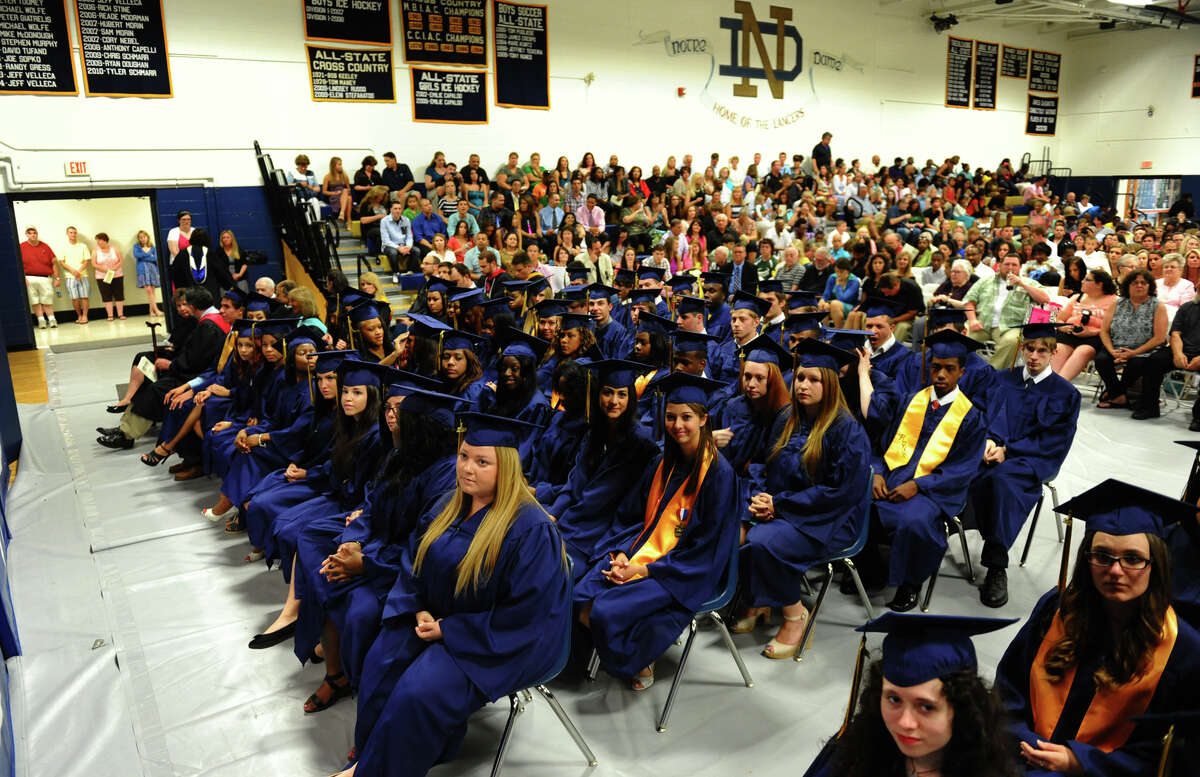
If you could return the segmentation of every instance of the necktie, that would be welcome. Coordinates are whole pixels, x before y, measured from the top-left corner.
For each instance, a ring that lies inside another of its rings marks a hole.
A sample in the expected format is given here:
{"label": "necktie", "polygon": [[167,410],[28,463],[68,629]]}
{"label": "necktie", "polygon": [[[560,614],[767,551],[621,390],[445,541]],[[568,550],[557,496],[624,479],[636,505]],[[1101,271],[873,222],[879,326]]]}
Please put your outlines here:
{"label": "necktie", "polygon": [[735,265],[733,269],[731,280],[731,290],[734,294],[741,289],[741,280],[740,276],[741,267]]}
{"label": "necktie", "polygon": [[940,403],[935,399],[936,400],[932,400],[931,405],[932,409],[936,411],[940,408]]}
{"label": "necktie", "polygon": [[1031,377],[1025,379],[1024,384],[1024,389],[1027,390],[1031,388],[1035,383],[1034,379]]}

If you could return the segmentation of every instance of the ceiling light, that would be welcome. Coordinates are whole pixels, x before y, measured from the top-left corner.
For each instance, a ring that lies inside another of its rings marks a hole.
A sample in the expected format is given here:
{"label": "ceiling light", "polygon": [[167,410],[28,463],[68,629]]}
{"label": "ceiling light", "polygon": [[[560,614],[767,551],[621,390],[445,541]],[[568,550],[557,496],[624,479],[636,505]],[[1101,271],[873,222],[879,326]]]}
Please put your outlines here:
{"label": "ceiling light", "polygon": [[1120,5],[1143,7],[1151,5],[1154,0],[1108,0],[1108,2]]}

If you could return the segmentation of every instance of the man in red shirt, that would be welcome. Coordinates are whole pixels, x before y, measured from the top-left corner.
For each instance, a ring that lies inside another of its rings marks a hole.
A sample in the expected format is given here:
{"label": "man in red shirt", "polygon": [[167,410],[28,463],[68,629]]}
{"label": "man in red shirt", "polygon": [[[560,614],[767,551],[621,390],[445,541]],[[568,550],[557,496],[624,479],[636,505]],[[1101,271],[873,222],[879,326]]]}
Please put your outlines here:
{"label": "man in red shirt", "polygon": [[55,271],[55,254],[48,245],[39,241],[37,228],[28,226],[25,233],[27,240],[20,245],[23,266],[31,308],[38,321],[39,328],[58,327],[53,308],[55,296],[54,289],[60,282]]}

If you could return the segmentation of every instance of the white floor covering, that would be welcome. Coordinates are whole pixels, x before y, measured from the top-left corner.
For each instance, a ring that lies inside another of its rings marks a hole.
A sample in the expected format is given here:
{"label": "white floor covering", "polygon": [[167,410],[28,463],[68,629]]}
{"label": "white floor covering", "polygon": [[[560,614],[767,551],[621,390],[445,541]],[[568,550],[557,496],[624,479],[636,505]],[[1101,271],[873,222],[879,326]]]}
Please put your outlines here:
{"label": "white floor covering", "polygon": [[[244,538],[229,538],[198,514],[216,498],[217,483],[203,479],[176,485],[163,467],[151,469],[136,461],[149,442],[125,453],[96,445],[94,427],[112,425],[117,417],[103,412],[127,377],[133,346],[46,356],[51,403],[21,408],[25,445],[9,503],[11,583],[24,655],[11,663],[20,774],[95,777],[143,775],[327,775],[340,767],[351,740],[355,703],[347,700],[320,714],[305,716],[300,706],[321,680],[321,667],[301,668],[286,645],[250,652],[245,643],[274,617],[286,593],[279,574],[240,561],[247,548]],[[518,722],[505,770],[508,775],[696,775],[702,777],[800,774],[843,716],[863,609],[834,588],[822,606],[812,648],[802,663],[768,661],[757,654],[773,631],[734,637],[756,683],[747,690],[715,631],[701,627],[667,733],[655,732],[655,721],[668,692],[679,650],[673,648],[658,664],[659,683],[638,695],[603,674],[595,684],[558,683],[551,685],[600,760],[589,770],[547,706],[537,698]],[[1117,476],[1177,497],[1190,467],[1191,452],[1171,442],[1188,438],[1189,411],[1173,406],[1158,421],[1134,422],[1124,414],[1092,409],[1088,387],[1075,445],[1056,483],[1063,501],[1104,477]],[[1022,533],[1009,571],[1011,602],[995,614],[1021,618],[1056,579],[1060,549],[1047,503],[1026,568],[1016,567]],[[434,770],[434,775],[488,775],[509,706],[503,700],[475,717],[459,760]],[[961,569],[946,559],[930,612],[964,614],[984,611]],[[982,671],[989,677],[1016,627],[977,640]],[[978,558],[980,538],[970,533],[972,552]]]}

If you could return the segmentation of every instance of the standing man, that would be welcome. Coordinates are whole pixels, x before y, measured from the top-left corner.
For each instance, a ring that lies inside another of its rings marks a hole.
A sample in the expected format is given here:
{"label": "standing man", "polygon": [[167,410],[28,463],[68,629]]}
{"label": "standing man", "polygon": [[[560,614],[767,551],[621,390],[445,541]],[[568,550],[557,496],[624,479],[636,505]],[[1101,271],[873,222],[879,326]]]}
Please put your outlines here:
{"label": "standing man", "polygon": [[58,327],[53,308],[55,296],[54,288],[60,284],[55,267],[55,255],[49,245],[39,241],[37,228],[30,226],[25,230],[26,240],[20,244],[22,261],[31,308],[40,329]]}
{"label": "standing man", "polygon": [[814,178],[820,173],[822,167],[826,168],[827,172],[832,172],[832,155],[830,147],[832,136],[831,132],[824,132],[819,143],[814,146],[811,155],[811,161]]}
{"label": "standing man", "polygon": [[997,369],[1007,369],[1014,361],[1021,326],[1027,323],[1034,302],[1044,305],[1049,299],[1049,295],[1036,280],[1020,276],[1020,258],[1015,252],[1004,257],[996,274],[990,278],[976,282],[967,293],[964,299],[967,311],[969,336],[983,344],[991,340],[996,343],[995,352],[988,362]]}
{"label": "standing man", "polygon": [[409,259],[412,255],[414,239],[411,224],[403,214],[403,202],[391,202],[389,216],[380,221],[380,231],[382,246],[393,275],[393,283],[399,286],[399,273],[411,270]]}
{"label": "standing man", "polygon": [[68,244],[58,262],[63,268],[67,290],[77,317],[76,324],[88,324],[88,317],[90,288],[87,271],[91,256],[88,247],[77,240],[77,229],[73,226],[69,226],[66,231]]}
{"label": "standing man", "polygon": [[995,609],[1008,602],[1007,579],[1008,551],[1042,493],[1042,483],[1054,478],[1069,452],[1076,429],[1081,401],[1079,390],[1051,369],[1050,362],[1056,347],[1056,330],[1053,324],[1029,324],[1022,327],[1024,366],[1000,373],[989,395],[986,414],[987,434],[980,469],[970,486],[967,499],[984,542],[980,563],[988,570],[979,594],[984,605]]}

